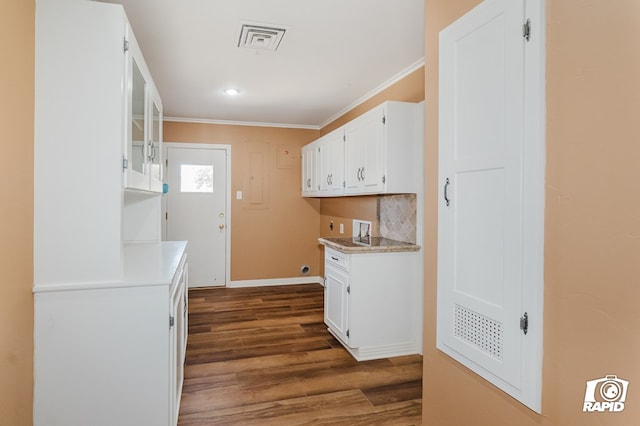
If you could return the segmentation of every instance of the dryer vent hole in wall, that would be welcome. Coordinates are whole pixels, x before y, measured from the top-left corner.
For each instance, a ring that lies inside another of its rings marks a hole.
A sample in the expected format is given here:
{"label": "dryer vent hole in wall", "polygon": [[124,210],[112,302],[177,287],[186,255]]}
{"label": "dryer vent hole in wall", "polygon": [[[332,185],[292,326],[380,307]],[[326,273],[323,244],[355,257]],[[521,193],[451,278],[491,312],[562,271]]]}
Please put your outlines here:
{"label": "dryer vent hole in wall", "polygon": [[310,267],[307,265],[301,265],[300,268],[300,273],[303,275],[308,275],[310,271]]}

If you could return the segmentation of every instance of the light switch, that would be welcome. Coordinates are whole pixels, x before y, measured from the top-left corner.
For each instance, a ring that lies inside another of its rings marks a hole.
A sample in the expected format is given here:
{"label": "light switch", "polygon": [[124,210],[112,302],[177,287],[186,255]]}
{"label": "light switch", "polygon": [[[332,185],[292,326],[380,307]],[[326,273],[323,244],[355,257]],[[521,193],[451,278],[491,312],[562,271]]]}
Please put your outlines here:
{"label": "light switch", "polygon": [[241,200],[243,199],[243,195],[242,191],[236,191],[236,198],[237,200]]}

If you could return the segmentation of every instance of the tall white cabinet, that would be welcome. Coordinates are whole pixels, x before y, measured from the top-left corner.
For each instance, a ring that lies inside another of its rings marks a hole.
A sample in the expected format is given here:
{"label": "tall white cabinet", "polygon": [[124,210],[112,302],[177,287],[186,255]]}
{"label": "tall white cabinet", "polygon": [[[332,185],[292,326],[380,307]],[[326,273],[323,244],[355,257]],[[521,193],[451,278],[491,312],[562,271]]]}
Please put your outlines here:
{"label": "tall white cabinet", "polygon": [[179,407],[186,341],[188,264],[185,252],[186,242],[160,242],[162,103],[122,6],[85,0],[36,0],[36,73],[34,171],[34,425],[175,425]]}

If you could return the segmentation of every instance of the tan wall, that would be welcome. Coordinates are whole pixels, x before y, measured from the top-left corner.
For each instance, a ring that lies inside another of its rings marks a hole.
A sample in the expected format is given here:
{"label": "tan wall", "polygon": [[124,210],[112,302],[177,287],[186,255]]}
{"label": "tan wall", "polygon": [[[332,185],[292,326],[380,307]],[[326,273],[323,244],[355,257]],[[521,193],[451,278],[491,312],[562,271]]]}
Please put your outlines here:
{"label": "tan wall", "polygon": [[34,1],[8,0],[3,2],[0,17],[0,50],[3,60],[0,70],[0,127],[2,134],[0,141],[0,199],[2,203],[0,210],[0,269],[2,276],[0,288],[0,424],[13,425],[30,425],[32,421],[33,371],[33,298],[31,290],[33,283],[33,154],[34,84],[34,23],[35,16]]}
{"label": "tan wall", "polygon": [[[320,236],[325,237],[339,238],[352,236],[352,219],[358,219],[372,221],[372,226],[371,235],[375,236],[379,236],[379,227],[376,196],[357,196],[359,197],[326,198],[322,198],[320,212],[321,216],[320,223]],[[340,223],[344,225],[344,233],[340,235],[339,228]],[[330,225],[333,220],[334,226],[333,230],[330,229]]]}
{"label": "tan wall", "polygon": [[421,67],[379,93],[373,96],[327,125],[321,129],[321,134],[324,135],[337,128],[376,106],[385,101],[421,102],[425,99],[424,82],[424,67]]}
{"label": "tan wall", "polygon": [[[318,199],[301,198],[301,173],[300,148],[319,137],[319,132],[315,130],[172,122],[165,122],[163,129],[165,142],[231,144],[231,188],[232,192],[231,211],[231,280],[242,280],[300,277],[300,266],[304,264],[311,267],[310,276],[320,275],[318,260],[319,256],[318,237],[320,204]],[[263,203],[251,202],[251,189],[259,176],[254,176],[256,168],[252,172],[251,159],[257,152],[263,160]],[[278,154],[283,147],[290,150],[291,161]],[[243,191],[244,200],[235,200],[236,191]]]}
{"label": "tan wall", "polygon": [[[640,21],[640,4],[635,0],[547,0],[547,167],[546,176],[543,416],[536,415],[435,349],[437,199],[437,150],[438,32],[476,4],[478,0],[425,0],[426,90],[429,95],[426,106],[425,307],[423,425],[631,425],[640,423],[640,400],[637,388],[640,384],[640,311],[637,306],[640,296],[640,198],[638,188],[640,180],[640,52],[637,31]],[[616,374],[631,381],[625,410],[621,413],[585,414],[581,412],[586,381],[606,374]]]}

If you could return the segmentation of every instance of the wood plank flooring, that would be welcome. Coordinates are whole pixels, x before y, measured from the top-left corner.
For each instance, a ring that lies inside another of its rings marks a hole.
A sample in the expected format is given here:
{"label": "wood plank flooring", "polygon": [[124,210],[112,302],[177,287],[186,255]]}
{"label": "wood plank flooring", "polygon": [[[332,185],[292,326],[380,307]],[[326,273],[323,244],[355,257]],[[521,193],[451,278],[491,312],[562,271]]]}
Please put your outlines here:
{"label": "wood plank flooring", "polygon": [[178,425],[421,425],[422,357],[417,355],[362,362],[356,362],[327,331],[323,321],[323,287],[316,284],[249,288],[210,288],[189,290],[189,332],[183,393]]}

